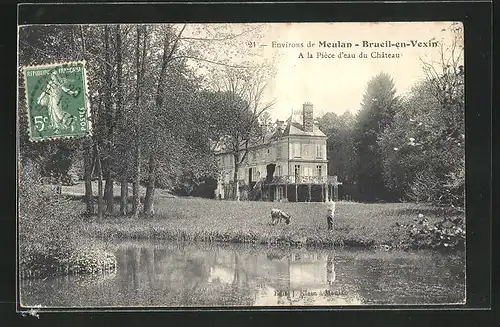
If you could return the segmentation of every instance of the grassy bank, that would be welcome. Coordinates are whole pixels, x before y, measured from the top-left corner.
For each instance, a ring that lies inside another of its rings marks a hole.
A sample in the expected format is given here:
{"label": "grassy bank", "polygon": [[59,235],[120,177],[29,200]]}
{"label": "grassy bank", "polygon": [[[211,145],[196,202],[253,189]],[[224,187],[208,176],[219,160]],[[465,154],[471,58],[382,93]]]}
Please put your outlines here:
{"label": "grassy bank", "polygon": [[[405,229],[397,228],[395,224],[411,225],[422,214],[431,225],[447,217],[461,215],[449,209],[445,209],[413,204],[366,204],[347,202],[337,202],[334,231],[328,231],[326,221],[327,206],[323,203],[284,203],[223,201],[189,198],[164,198],[156,203],[156,214],[152,217],[143,217],[135,219],[127,217],[109,217],[103,220],[85,223],[85,232],[92,236],[108,238],[158,239],[219,242],[325,246],[340,245],[369,247],[374,246],[411,247],[409,236]],[[291,214],[291,224],[270,226],[270,212],[272,208],[279,208]]]}
{"label": "grassy bank", "polygon": [[88,241],[88,237],[81,232],[83,214],[85,208],[81,201],[76,201],[65,196],[60,196],[52,189],[48,188],[41,183],[37,175],[27,169],[23,172],[27,181],[20,189],[19,206],[19,273],[22,278],[37,277],[52,275],[58,275],[102,272],[115,269],[116,265],[116,260],[113,254],[106,251],[103,247],[99,247]]}

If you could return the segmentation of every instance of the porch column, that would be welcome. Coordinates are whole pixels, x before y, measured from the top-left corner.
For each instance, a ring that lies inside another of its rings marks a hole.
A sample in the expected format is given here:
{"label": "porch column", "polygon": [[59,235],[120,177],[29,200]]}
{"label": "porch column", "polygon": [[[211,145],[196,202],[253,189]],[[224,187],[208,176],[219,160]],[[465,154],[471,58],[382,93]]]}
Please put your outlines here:
{"label": "porch column", "polygon": [[308,202],[311,202],[311,196],[312,198],[311,191],[312,185],[310,184],[308,184]]}

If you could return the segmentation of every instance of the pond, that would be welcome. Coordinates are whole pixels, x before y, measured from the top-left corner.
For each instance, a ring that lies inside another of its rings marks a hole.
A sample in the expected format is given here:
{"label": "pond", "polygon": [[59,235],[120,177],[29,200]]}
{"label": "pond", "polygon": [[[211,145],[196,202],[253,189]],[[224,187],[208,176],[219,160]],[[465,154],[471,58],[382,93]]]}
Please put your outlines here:
{"label": "pond", "polygon": [[465,302],[465,255],[461,253],[442,253],[434,251],[415,251],[409,252],[344,249],[300,249],[228,244],[153,242],[127,241],[108,246],[116,255],[118,267],[113,273],[96,275],[55,277],[22,280],[20,284],[21,304],[26,307],[39,306],[45,307],[138,307],[264,306],[317,305],[321,306],[405,304],[438,304],[461,303]]}

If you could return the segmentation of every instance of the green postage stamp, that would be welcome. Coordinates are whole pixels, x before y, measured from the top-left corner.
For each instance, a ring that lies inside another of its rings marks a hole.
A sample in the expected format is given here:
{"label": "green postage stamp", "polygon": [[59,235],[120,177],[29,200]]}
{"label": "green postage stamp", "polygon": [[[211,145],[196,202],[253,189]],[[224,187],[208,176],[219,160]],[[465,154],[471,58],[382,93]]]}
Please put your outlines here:
{"label": "green postage stamp", "polygon": [[91,131],[90,112],[87,96],[87,86],[85,66],[85,61],[23,67],[24,74],[26,98],[29,123],[29,137],[31,141],[37,141],[73,137],[80,137],[90,135]]}

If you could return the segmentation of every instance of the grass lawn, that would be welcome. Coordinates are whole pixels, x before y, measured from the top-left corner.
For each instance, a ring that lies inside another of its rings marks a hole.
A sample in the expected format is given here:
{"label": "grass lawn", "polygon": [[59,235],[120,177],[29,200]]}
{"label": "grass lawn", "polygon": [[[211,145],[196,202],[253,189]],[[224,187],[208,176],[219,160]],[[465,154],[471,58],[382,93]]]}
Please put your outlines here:
{"label": "grass lawn", "polygon": [[[409,223],[420,214],[425,215],[431,224],[446,216],[455,216],[461,214],[447,209],[407,203],[368,204],[349,202],[337,202],[333,232],[328,232],[326,220],[327,205],[323,203],[288,203],[220,201],[196,198],[161,198],[156,201],[155,208],[156,212],[153,217],[141,217],[136,219],[128,217],[108,217],[101,221],[85,222],[85,231],[91,235],[106,238],[123,238],[215,241],[273,244],[308,245],[328,246],[333,244],[366,246],[389,245],[404,243],[408,237],[405,232],[395,227],[394,223]],[[292,215],[290,225],[283,224],[270,226],[270,212],[273,207],[284,210]]]}

